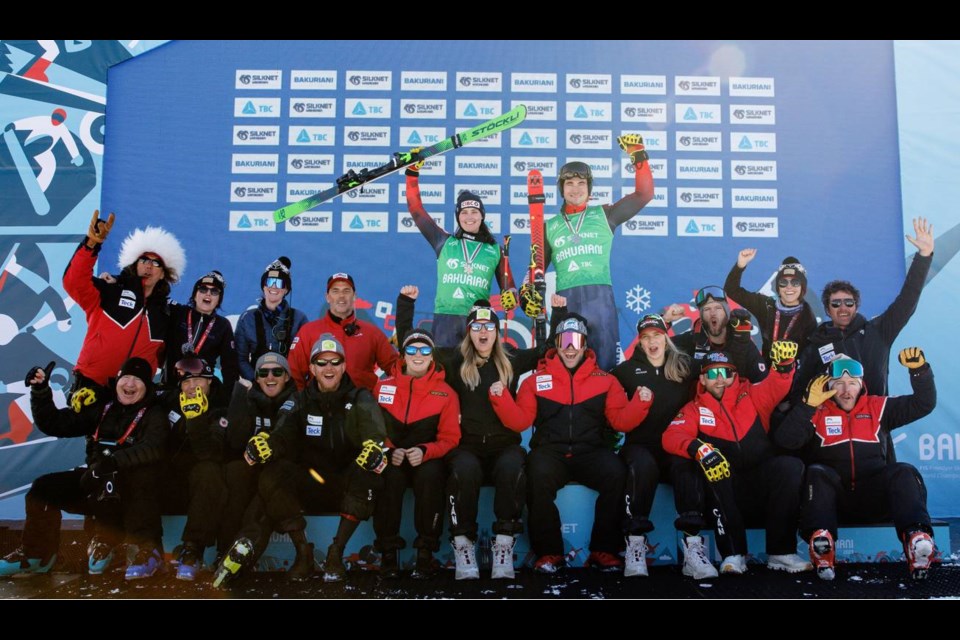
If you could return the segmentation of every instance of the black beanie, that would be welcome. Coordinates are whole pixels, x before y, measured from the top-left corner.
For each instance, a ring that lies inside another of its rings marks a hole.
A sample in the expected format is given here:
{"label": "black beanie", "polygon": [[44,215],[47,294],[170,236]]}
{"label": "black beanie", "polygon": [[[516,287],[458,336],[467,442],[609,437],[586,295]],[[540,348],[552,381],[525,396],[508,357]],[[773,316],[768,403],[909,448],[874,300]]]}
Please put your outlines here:
{"label": "black beanie", "polygon": [[778,267],[777,278],[788,277],[795,277],[800,279],[802,291],[801,298],[806,295],[807,285],[807,281],[806,270],[796,257],[790,256],[784,258],[780,266]]}
{"label": "black beanie", "polygon": [[131,375],[140,379],[145,385],[149,391],[152,385],[153,370],[149,363],[144,359],[139,357],[132,357],[125,361],[117,374],[117,380],[126,375]]}
{"label": "black beanie", "polygon": [[225,291],[225,280],[222,274],[218,270],[213,270],[206,274],[196,281],[193,288],[190,301],[193,306],[195,298],[200,286],[212,286],[220,289],[220,294],[218,303],[216,308],[219,309],[223,302]]}
{"label": "black beanie", "polygon": [[285,256],[281,256],[271,263],[267,265],[261,277],[260,282],[261,289],[266,286],[266,280],[269,278],[279,278],[284,284],[284,288],[288,289],[288,293],[292,291],[292,279],[290,270],[291,264],[291,260]]}
{"label": "black beanie", "polygon": [[459,213],[465,208],[475,208],[480,211],[482,221],[485,221],[485,209],[482,201],[479,196],[469,191],[463,190],[458,196],[455,208],[455,216],[459,225]]}
{"label": "black beanie", "polygon": [[494,322],[499,326],[499,318],[495,311],[491,306],[488,300],[482,299],[474,302],[466,320],[467,328],[472,323],[476,321],[489,322]]}

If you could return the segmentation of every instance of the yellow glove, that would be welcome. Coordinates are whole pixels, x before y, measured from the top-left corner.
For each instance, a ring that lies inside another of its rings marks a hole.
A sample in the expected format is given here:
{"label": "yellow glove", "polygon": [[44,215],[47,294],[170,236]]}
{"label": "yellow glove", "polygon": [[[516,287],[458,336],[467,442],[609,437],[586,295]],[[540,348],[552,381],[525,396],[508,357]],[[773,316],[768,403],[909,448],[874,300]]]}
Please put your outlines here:
{"label": "yellow glove", "polygon": [[522,285],[519,292],[520,301],[522,302],[522,308],[525,314],[531,319],[536,318],[542,313],[544,301],[542,296],[536,289],[534,284],[529,282]]}
{"label": "yellow glove", "polygon": [[264,464],[271,457],[272,451],[268,442],[270,433],[259,433],[250,439],[246,448],[245,454],[248,459],[254,463]]}
{"label": "yellow glove", "polygon": [[778,372],[783,373],[789,372],[795,366],[795,360],[798,350],[798,343],[790,341],[776,341],[771,344],[770,355],[771,361]]}
{"label": "yellow glove", "polygon": [[198,417],[204,414],[209,407],[208,399],[204,394],[201,388],[197,387],[193,397],[189,397],[182,391],[179,396],[181,411],[186,418],[190,419]]}
{"label": "yellow glove", "polygon": [[826,390],[826,384],[830,379],[830,375],[821,375],[810,382],[807,389],[805,403],[812,407],[818,407],[824,402],[836,394],[836,390]]}
{"label": "yellow glove", "polygon": [[84,407],[88,406],[96,402],[96,395],[93,389],[88,387],[84,387],[75,391],[72,395],[70,401],[71,408],[77,413],[80,413]]}
{"label": "yellow glove", "polygon": [[729,463],[720,451],[708,443],[702,443],[697,450],[696,457],[702,468],[709,482],[717,482],[725,478],[730,478],[730,467]]}
{"label": "yellow glove", "polygon": [[364,470],[379,474],[387,465],[388,460],[381,444],[369,439],[364,441],[362,450],[356,459],[357,464]]}
{"label": "yellow glove", "polygon": [[[421,160],[413,164],[407,166],[405,171],[406,175],[419,176],[419,173],[423,166],[426,160]],[[423,147],[415,147],[408,152],[412,155],[416,154],[422,151]]]}
{"label": "yellow glove", "polygon": [[95,210],[90,223],[87,234],[87,246],[92,249],[105,241],[114,223],[115,215],[111,212],[106,221],[99,218],[99,210]]}
{"label": "yellow glove", "polygon": [[618,144],[631,158],[634,164],[639,164],[648,159],[648,155],[644,149],[643,137],[639,134],[624,134],[618,137]]}
{"label": "yellow glove", "polygon": [[899,362],[904,366],[912,370],[916,369],[922,366],[926,363],[924,353],[920,347],[909,347],[899,351]]}
{"label": "yellow glove", "polygon": [[505,311],[510,311],[514,309],[518,306],[517,291],[515,288],[511,288],[501,292],[500,297],[501,308]]}

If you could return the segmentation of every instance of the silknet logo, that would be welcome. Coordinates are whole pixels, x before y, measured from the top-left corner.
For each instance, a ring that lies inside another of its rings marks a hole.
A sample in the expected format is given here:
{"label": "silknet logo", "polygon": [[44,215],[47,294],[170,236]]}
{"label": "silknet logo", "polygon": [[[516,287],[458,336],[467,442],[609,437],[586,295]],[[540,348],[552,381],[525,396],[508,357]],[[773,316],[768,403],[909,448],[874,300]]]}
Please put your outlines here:
{"label": "silknet logo", "polygon": [[501,92],[503,84],[501,72],[456,72],[456,83],[457,91],[496,92]]}
{"label": "silknet logo", "polygon": [[622,233],[626,236],[630,235],[637,236],[669,236],[669,231],[668,216],[661,216],[639,215],[626,221],[622,227]]}
{"label": "silknet logo", "polygon": [[612,148],[612,133],[610,130],[576,129],[568,129],[566,138],[567,142],[566,147],[569,149],[602,149],[607,150]]}
{"label": "silknet logo", "polygon": [[732,97],[763,97],[770,98],[775,96],[775,87],[774,78],[770,77],[729,77],[729,95]]}
{"label": "silknet logo", "polygon": [[230,182],[231,193],[230,202],[277,202],[277,183],[273,182]]}
{"label": "silknet logo", "polygon": [[512,177],[526,177],[529,171],[536,169],[540,171],[544,177],[556,177],[557,173],[557,162],[556,157],[516,156],[510,157],[510,168]]}
{"label": "silknet logo", "polygon": [[485,206],[501,204],[501,189],[500,185],[481,184],[473,183],[467,183],[465,184],[456,184],[454,191],[458,198],[461,191],[469,191],[479,196]]}
{"label": "silknet logo", "polygon": [[401,118],[440,119],[446,119],[446,107],[447,103],[445,99],[422,100],[417,100],[405,99],[401,101]]}
{"label": "silknet logo", "polygon": [[293,90],[335,90],[337,87],[337,78],[338,72],[335,70],[295,70],[291,72],[291,84],[290,88]]}
{"label": "silknet logo", "polygon": [[288,220],[284,224],[286,232],[332,232],[332,212],[326,211],[320,211],[318,212],[310,212],[302,214]]}
{"label": "silknet logo", "polygon": [[281,70],[236,70],[235,89],[281,89],[282,74]]}
{"label": "silknet logo", "polygon": [[775,112],[775,107],[772,105],[730,105],[730,123],[737,124],[773,125],[776,123]]}
{"label": "silknet logo", "polygon": [[778,237],[778,218],[772,217],[753,217],[749,218],[741,217],[734,217],[732,220],[732,237]]}
{"label": "silknet logo", "polygon": [[537,121],[557,121],[557,103],[554,101],[517,101],[511,101],[511,109],[523,103],[527,108],[526,120]]}
{"label": "silknet logo", "polygon": [[[667,160],[661,158],[659,159],[650,159],[646,162],[650,168],[652,176],[657,180],[666,179],[668,178]],[[620,176],[631,180],[631,185],[636,172],[636,167],[630,158],[623,158],[620,165],[621,169]]]}
{"label": "silknet logo", "polygon": [[731,179],[736,180],[752,180],[773,181],[777,180],[777,161],[770,161],[731,160]]}
{"label": "silknet logo", "polygon": [[263,126],[255,127],[233,126],[233,141],[234,145],[250,145],[275,146],[279,144],[279,126]]}
{"label": "silknet logo", "polygon": [[720,96],[720,81],[719,77],[707,76],[675,76],[675,94],[679,96],[688,95],[699,95]]}
{"label": "silknet logo", "polygon": [[611,76],[608,74],[566,74],[567,91],[570,93],[596,93],[607,94],[611,93]]}
{"label": "silknet logo", "polygon": [[390,90],[392,87],[392,71],[352,71],[348,70],[345,74],[347,81],[345,86],[347,90]]}
{"label": "silknet logo", "polygon": [[287,171],[291,174],[332,174],[334,167],[332,154],[315,155],[301,154],[289,154]]}
{"label": "silknet logo", "polygon": [[346,202],[356,203],[354,202],[377,204],[385,204],[389,202],[389,186],[385,184],[376,183],[364,185],[361,189],[353,189],[345,194]]}
{"label": "silknet logo", "polygon": [[675,131],[676,141],[676,149],[684,151],[690,151],[705,152],[722,151],[722,141],[720,133],[711,132]]}
{"label": "silknet logo", "polygon": [[390,126],[366,127],[352,127],[348,126],[344,128],[344,144],[347,146],[390,146]]}
{"label": "silknet logo", "polygon": [[676,189],[677,202],[679,207],[698,208],[723,208],[723,190],[720,188],[685,188],[681,187]]}
{"label": "silknet logo", "polygon": [[666,95],[667,87],[666,76],[658,75],[620,75],[620,88],[621,94],[646,95]]}
{"label": "silknet logo", "polygon": [[621,103],[621,120],[625,122],[638,122],[665,123],[667,120],[666,107],[665,103],[634,103]]}
{"label": "silknet logo", "polygon": [[320,99],[315,99],[303,98],[292,100],[289,105],[288,117],[295,118],[335,118],[337,114],[336,104],[336,100],[328,98]]}

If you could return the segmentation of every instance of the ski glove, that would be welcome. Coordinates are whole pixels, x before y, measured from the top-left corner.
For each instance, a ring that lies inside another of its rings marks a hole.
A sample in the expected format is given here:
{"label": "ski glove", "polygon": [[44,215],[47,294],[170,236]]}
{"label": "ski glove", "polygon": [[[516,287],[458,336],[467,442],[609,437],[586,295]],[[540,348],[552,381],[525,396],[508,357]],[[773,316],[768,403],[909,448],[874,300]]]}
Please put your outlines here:
{"label": "ski glove", "polygon": [[[50,377],[56,364],[56,361],[52,361],[44,368],[37,366],[31,368],[26,375],[25,380],[25,385],[38,389],[38,390],[49,386]],[[35,384],[31,384],[31,380],[36,376],[39,371],[43,371],[45,373],[43,380]]]}
{"label": "ski glove", "polygon": [[369,439],[364,441],[362,450],[356,459],[357,464],[364,470],[379,474],[381,473],[388,463],[388,459],[381,444]]}
{"label": "ski glove", "polygon": [[189,397],[182,391],[179,396],[180,406],[183,415],[188,419],[190,419],[198,417],[205,413],[209,407],[208,399],[204,394],[202,388],[197,387],[193,396]]}
{"label": "ski glove", "polygon": [[753,327],[749,313],[744,309],[735,309],[730,312],[730,317],[729,324],[733,327],[735,332],[734,337],[738,338],[742,337],[749,340]]}
{"label": "ski glove", "polygon": [[725,478],[730,478],[730,466],[728,462],[721,452],[708,443],[702,442],[698,447],[696,453],[696,458],[703,470],[709,482],[717,482]]}
{"label": "ski glove", "polygon": [[630,156],[633,163],[639,164],[649,159],[644,147],[643,140],[641,134],[625,134],[618,137],[618,145]]}
{"label": "ski glove", "polygon": [[95,210],[90,223],[87,234],[87,246],[92,249],[105,241],[114,223],[115,215],[110,213],[107,220],[103,220],[99,218],[99,210]]}
{"label": "ski glove", "polygon": [[899,360],[901,364],[909,369],[914,370],[922,366],[926,363],[924,352],[918,347],[909,347],[899,351]]}
{"label": "ski glove", "polygon": [[514,309],[518,306],[517,291],[514,287],[501,292],[500,299],[501,306],[504,311],[510,311]]}
{"label": "ski glove", "polygon": [[97,401],[96,395],[93,389],[88,387],[83,387],[73,392],[70,399],[70,404],[75,413],[80,413],[84,407],[91,405]]}
{"label": "ski glove", "polygon": [[[407,166],[405,171],[405,175],[417,177],[425,162],[423,159],[413,164]],[[416,147],[411,149],[409,153],[412,154],[416,154],[422,151],[423,147]]]}
{"label": "ski glove", "polygon": [[805,403],[814,408],[818,407],[824,402],[836,394],[836,390],[826,390],[826,384],[830,379],[830,375],[822,375],[810,381],[806,391]]}
{"label": "ski glove", "polygon": [[544,301],[543,297],[536,289],[534,284],[529,282],[522,285],[519,292],[520,299],[524,313],[530,318],[535,318],[541,315],[543,308]]}
{"label": "ski glove", "polygon": [[792,370],[795,364],[798,347],[797,342],[787,341],[776,341],[772,343],[770,351],[770,358],[776,370],[781,373],[786,373]]}
{"label": "ski glove", "polygon": [[259,433],[251,438],[248,442],[246,449],[246,458],[256,464],[262,464],[268,461],[273,452],[268,442],[270,433]]}

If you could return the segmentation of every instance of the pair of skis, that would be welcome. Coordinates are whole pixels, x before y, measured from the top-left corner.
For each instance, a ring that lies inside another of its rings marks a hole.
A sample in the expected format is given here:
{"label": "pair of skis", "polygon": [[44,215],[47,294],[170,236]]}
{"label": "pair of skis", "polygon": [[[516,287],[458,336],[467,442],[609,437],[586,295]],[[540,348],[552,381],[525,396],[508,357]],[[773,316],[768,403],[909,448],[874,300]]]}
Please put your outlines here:
{"label": "pair of skis", "polygon": [[[534,321],[534,346],[545,344],[547,335],[546,328],[547,322],[545,306],[546,286],[545,278],[544,227],[543,209],[545,201],[542,173],[535,169],[528,172],[527,183],[529,210],[529,227],[531,235],[531,242],[530,261],[528,269],[528,281],[533,283],[535,289],[544,300],[544,306]],[[504,238],[502,251],[507,260],[507,269],[509,274],[509,249],[511,237],[508,233]]]}

